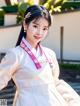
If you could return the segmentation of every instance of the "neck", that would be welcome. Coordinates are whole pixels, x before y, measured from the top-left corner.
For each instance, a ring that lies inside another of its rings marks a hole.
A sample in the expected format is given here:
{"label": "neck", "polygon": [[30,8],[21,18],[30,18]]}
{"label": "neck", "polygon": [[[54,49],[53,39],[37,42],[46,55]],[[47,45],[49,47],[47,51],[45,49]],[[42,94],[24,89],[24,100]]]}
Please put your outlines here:
{"label": "neck", "polygon": [[37,43],[33,42],[31,42],[27,39],[26,38],[27,42],[32,46],[30,47],[37,49],[38,45]]}

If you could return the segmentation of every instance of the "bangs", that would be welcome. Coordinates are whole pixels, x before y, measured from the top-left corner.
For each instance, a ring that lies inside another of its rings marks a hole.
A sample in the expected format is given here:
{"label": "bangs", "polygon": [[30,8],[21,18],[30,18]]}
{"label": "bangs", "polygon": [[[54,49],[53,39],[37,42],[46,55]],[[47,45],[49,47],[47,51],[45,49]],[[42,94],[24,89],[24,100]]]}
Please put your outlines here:
{"label": "bangs", "polygon": [[[42,18],[43,18],[48,21],[47,19],[41,16],[38,17],[36,17],[33,21],[32,19],[33,23],[39,22],[38,21]],[[48,28],[49,26],[49,21],[48,23]]]}
{"label": "bangs", "polygon": [[[50,27],[51,25],[51,17],[48,11],[48,10],[41,6],[34,6],[36,5],[33,6],[28,8],[26,12],[24,17],[26,25],[27,23],[28,25],[31,21],[35,20],[36,21],[41,17],[47,20],[49,24]],[[28,16],[28,14],[29,14],[29,15]],[[26,16],[27,16],[27,17],[26,18]]]}

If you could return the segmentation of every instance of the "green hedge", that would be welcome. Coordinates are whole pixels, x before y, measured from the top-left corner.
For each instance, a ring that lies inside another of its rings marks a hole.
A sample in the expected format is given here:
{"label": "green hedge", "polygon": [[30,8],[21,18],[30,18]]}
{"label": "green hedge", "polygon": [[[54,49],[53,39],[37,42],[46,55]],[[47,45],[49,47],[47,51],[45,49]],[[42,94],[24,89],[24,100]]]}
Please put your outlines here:
{"label": "green hedge", "polygon": [[73,8],[71,9],[75,9],[80,8],[80,1],[76,2],[64,2],[62,6],[61,10],[69,9]]}
{"label": "green hedge", "polygon": [[[59,1],[54,3],[53,5],[54,5],[52,9],[53,11],[53,13],[60,12],[66,12],[67,10],[67,12],[71,10],[75,10],[80,8],[80,1],[71,1],[73,2],[63,0],[59,0]],[[55,12],[55,10],[56,10],[56,11]]]}
{"label": "green hedge", "polygon": [[3,9],[1,7],[0,9],[0,26],[3,26],[4,24],[4,15],[5,13]]}
{"label": "green hedge", "polygon": [[61,63],[59,64],[60,68],[67,69],[80,70],[80,64],[73,64],[65,63]]}
{"label": "green hedge", "polygon": [[5,12],[6,13],[14,13],[18,12],[18,5],[10,5],[6,6],[2,7],[2,8]]}

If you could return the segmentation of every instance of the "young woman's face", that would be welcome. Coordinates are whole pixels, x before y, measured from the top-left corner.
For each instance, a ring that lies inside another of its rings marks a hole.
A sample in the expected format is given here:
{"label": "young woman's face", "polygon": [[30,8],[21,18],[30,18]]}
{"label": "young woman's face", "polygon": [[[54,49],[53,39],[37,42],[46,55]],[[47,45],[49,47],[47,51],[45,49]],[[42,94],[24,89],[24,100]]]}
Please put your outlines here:
{"label": "young woman's face", "polygon": [[47,35],[49,27],[48,21],[47,20],[43,18],[39,18],[39,19],[35,21],[36,20],[31,21],[28,26],[27,24],[26,27],[27,29],[26,36],[27,34],[26,39],[33,47],[36,47],[38,43],[44,39]]}

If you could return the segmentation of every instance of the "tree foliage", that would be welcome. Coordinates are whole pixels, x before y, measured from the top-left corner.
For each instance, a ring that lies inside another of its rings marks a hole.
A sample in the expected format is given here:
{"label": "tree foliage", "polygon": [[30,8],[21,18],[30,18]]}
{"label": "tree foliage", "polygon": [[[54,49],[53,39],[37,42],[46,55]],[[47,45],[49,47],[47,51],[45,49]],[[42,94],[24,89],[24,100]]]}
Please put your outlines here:
{"label": "tree foliage", "polygon": [[61,12],[65,11],[64,12],[77,9],[78,8],[80,8],[80,1],[76,1],[75,3],[75,1],[71,2],[68,1],[70,0],[47,0],[43,5],[52,13]]}

